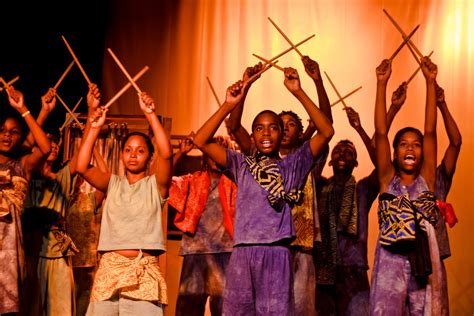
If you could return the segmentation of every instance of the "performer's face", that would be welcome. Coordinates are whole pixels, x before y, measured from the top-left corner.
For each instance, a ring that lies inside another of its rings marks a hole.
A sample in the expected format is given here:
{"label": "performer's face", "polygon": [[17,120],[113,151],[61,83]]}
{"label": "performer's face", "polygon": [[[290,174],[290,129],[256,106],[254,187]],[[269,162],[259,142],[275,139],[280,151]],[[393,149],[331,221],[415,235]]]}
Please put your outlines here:
{"label": "performer's face", "polygon": [[394,156],[394,160],[399,170],[402,170],[406,172],[410,172],[419,171],[421,167],[422,163],[423,154],[422,145],[422,141],[417,133],[412,131],[408,131],[401,135],[395,148]]}
{"label": "performer's face", "polygon": [[278,153],[280,145],[282,138],[282,129],[280,124],[281,122],[280,118],[275,114],[270,112],[266,112],[258,115],[253,124],[253,128],[252,133],[255,144],[259,152],[266,155],[270,155]]}
{"label": "performer's face", "polygon": [[281,146],[285,148],[292,148],[298,145],[299,138],[301,137],[302,132],[299,127],[297,120],[292,115],[288,114],[285,114],[280,116],[283,122],[284,128],[284,132],[283,137],[281,142]]}
{"label": "performer's face", "polygon": [[47,159],[47,161],[54,161],[56,160],[58,156],[59,148],[58,144],[55,142],[51,142],[51,151]]}
{"label": "performer's face", "polygon": [[358,165],[356,153],[354,147],[348,144],[342,143],[338,143],[334,148],[331,154],[331,159],[329,165],[333,167],[334,173],[341,172],[345,172],[352,173],[353,169]]}
{"label": "performer's face", "polygon": [[21,138],[22,133],[20,124],[16,119],[12,118],[7,118],[4,123],[0,127],[0,152],[8,153],[12,151],[15,147],[19,145]]}
{"label": "performer's face", "polygon": [[150,153],[147,144],[145,140],[142,136],[138,135],[134,135],[129,137],[124,146],[123,151],[123,160],[125,167],[129,172],[136,173],[142,172],[146,170],[147,164],[150,158]]}

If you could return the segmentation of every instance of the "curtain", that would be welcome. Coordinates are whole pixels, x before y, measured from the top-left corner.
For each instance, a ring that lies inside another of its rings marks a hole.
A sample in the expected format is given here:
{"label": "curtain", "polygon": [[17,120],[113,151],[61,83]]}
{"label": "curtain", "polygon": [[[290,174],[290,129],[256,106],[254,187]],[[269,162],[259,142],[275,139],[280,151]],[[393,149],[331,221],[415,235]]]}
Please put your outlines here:
{"label": "curtain", "polygon": [[[208,76],[222,103],[228,86],[241,78],[245,68],[258,62],[252,53],[271,58],[290,46],[269,21],[271,17],[295,44],[314,33],[314,37],[298,49],[318,62],[322,72],[326,72],[343,95],[362,85],[362,89],[347,100],[347,104],[358,112],[363,126],[370,136],[374,131],[373,122],[376,84],[375,69],[384,58],[389,58],[402,41],[400,34],[384,13],[383,8],[393,17],[407,35],[418,23],[420,27],[411,39],[425,56],[433,50],[432,60],[439,66],[438,82],[445,90],[447,104],[461,131],[464,142],[448,201],[454,204],[460,223],[449,231],[453,256],[446,261],[448,273],[451,313],[455,315],[468,314],[474,310],[474,273],[474,253],[464,249],[472,249],[469,223],[474,222],[470,199],[474,192],[471,185],[473,154],[473,89],[474,1],[466,0],[439,1],[419,0],[260,0],[150,0],[134,1],[116,0],[110,3],[106,47],[110,47],[132,75],[148,64],[150,70],[138,81],[138,85],[155,99],[158,113],[174,118],[172,134],[186,135],[192,130],[196,131],[218,107],[207,81]],[[277,112],[291,109],[302,117],[305,124],[308,117],[303,108],[283,86],[283,75],[278,69],[269,69],[252,87],[247,98],[242,121],[244,127],[249,129],[253,118],[261,110],[269,108]],[[423,127],[425,88],[423,76],[420,72],[409,85],[407,101],[396,118],[391,129],[390,138],[403,126]],[[367,176],[373,168],[361,140],[349,124],[342,105],[333,106],[334,125],[336,132],[330,146],[342,139],[352,139],[359,150],[359,167],[353,172],[357,179]],[[392,92],[417,69],[417,64],[405,46],[394,59],[387,94],[389,99]],[[109,54],[104,52],[102,89],[105,101],[111,98],[127,81]],[[293,51],[279,58],[278,65],[295,67],[300,75],[303,89],[318,103],[314,85],[305,73],[299,55]],[[110,108],[110,113],[123,114],[140,114],[135,92],[131,89]],[[374,245],[378,232],[375,207],[370,216],[369,262],[373,261]],[[449,143],[440,114],[438,120],[438,161]],[[324,84],[331,101],[336,101],[337,95],[323,73]],[[330,176],[331,170],[327,167],[322,174]],[[224,134],[226,130],[222,126],[217,133]]]}

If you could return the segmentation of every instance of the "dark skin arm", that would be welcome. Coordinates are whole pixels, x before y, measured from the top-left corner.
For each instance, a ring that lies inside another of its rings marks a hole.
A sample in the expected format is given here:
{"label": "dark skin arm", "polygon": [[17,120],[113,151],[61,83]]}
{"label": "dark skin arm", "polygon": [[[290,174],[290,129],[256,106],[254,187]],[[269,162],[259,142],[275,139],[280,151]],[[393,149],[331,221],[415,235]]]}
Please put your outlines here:
{"label": "dark skin arm", "polygon": [[[251,86],[254,80],[245,86],[241,100],[231,113],[226,123],[228,128],[229,128],[241,150],[245,154],[249,154],[251,150],[252,146],[252,142],[251,137],[247,130],[241,125],[241,121],[243,110],[244,105],[246,97]],[[263,66],[261,62],[255,65],[245,69],[242,80],[244,82],[260,71]],[[258,77],[254,79],[258,79]]]}
{"label": "dark skin arm", "polygon": [[462,143],[462,137],[459,130],[457,125],[450,112],[447,105],[443,88],[436,84],[436,99],[437,107],[439,108],[442,115],[447,135],[448,135],[449,143],[448,147],[445,152],[442,161],[443,164],[448,176],[452,177],[454,174]]}
{"label": "dark skin arm", "polygon": [[[318,97],[320,110],[324,113],[331,123],[333,122],[332,112],[329,99],[326,90],[325,90],[322,78],[320,72],[319,64],[308,56],[303,56],[302,60],[305,70],[309,77],[313,79],[316,89]],[[317,129],[311,120],[310,121],[307,128],[304,132],[302,137],[303,141],[309,140]]]}
{"label": "dark skin arm", "polygon": [[350,124],[357,132],[361,138],[368,152],[369,156],[371,160],[374,165],[376,164],[375,149],[372,145],[372,141],[364,129],[361,124],[359,115],[353,108],[349,107],[345,109]]}
{"label": "dark skin arm", "polygon": [[296,69],[290,67],[285,69],[285,76],[284,83],[287,88],[300,102],[304,107],[310,118],[316,126],[317,132],[309,141],[313,157],[317,157],[327,146],[330,140],[334,134],[334,130],[332,124],[323,112],[318,108],[301,87],[299,76]]}
{"label": "dark skin arm", "polygon": [[203,152],[218,164],[222,166],[227,166],[227,156],[226,149],[222,146],[216,143],[208,143],[207,140],[213,136],[228,114],[232,112],[235,108],[242,100],[246,86],[248,82],[239,81],[228,87],[226,94],[226,100],[222,105],[204,124],[197,132],[193,140],[194,144]]}

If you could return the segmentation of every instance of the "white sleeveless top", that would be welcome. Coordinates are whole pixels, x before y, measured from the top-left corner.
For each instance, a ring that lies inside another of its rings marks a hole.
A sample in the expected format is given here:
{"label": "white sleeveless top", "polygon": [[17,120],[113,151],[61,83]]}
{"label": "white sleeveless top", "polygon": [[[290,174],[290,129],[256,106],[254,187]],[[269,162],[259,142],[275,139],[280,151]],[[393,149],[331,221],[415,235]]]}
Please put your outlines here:
{"label": "white sleeveless top", "polygon": [[131,185],[125,176],[120,177],[112,174],[108,187],[107,195],[102,217],[98,249],[100,251],[105,251],[125,249],[132,249],[165,250],[166,248],[164,240],[162,222],[162,208],[165,201],[161,196],[158,190],[155,175],[148,176]]}

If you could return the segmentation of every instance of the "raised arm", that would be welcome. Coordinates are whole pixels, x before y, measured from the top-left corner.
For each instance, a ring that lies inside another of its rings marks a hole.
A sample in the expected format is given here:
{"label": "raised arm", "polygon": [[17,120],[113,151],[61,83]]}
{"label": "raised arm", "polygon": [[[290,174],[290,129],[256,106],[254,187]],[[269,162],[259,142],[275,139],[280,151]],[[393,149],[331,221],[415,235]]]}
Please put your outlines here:
{"label": "raised arm", "polygon": [[[249,154],[252,148],[252,144],[251,137],[247,130],[241,125],[241,119],[243,111],[244,104],[249,90],[252,84],[256,80],[254,80],[245,86],[241,100],[231,113],[226,123],[234,137],[241,150],[245,154]],[[263,66],[261,62],[255,65],[256,66],[247,67],[243,75],[242,81],[245,82],[246,81],[261,70]]]}
{"label": "raised arm", "polygon": [[29,154],[22,157],[22,163],[29,176],[32,170],[36,168],[40,162],[42,158],[49,154],[51,147],[50,140],[36,121],[31,114],[24,102],[24,98],[23,94],[19,91],[15,90],[12,86],[8,86],[6,89],[8,95],[8,99],[11,106],[17,110],[22,116],[25,120],[28,127],[33,136],[34,140],[39,148],[40,154],[36,153]]}
{"label": "raised arm", "polygon": [[445,152],[442,160],[442,164],[443,164],[448,176],[452,177],[454,174],[458,157],[459,155],[462,143],[462,137],[458,128],[458,127],[449,110],[445,98],[444,89],[437,84],[436,85],[436,91],[437,105],[441,112],[443,119],[445,127],[446,132],[449,140],[449,144]]}
{"label": "raised arm", "polygon": [[77,162],[76,166],[77,172],[81,174],[87,182],[88,182],[97,189],[105,193],[107,190],[111,175],[110,171],[99,168],[95,166],[90,167],[92,152],[101,129],[105,122],[107,109],[103,107],[97,107],[93,113],[92,111],[92,107],[100,103],[100,94],[96,85],[93,84],[89,86],[89,90],[87,98],[89,107],[88,120],[77,156]]}
{"label": "raised arm", "polygon": [[[318,97],[320,109],[324,113],[331,123],[333,122],[332,112],[329,99],[326,92],[320,72],[319,64],[308,56],[303,56],[302,60],[305,70],[309,77],[313,79],[316,89]],[[316,130],[316,128],[312,120],[309,120],[309,123],[307,127],[302,136],[303,141],[309,140],[313,135]]]}
{"label": "raised arm", "polygon": [[[88,117],[92,116],[99,106],[100,104],[101,95],[99,90],[96,84],[92,83],[89,86],[89,90],[87,96],[88,113]],[[77,171],[77,167],[78,151],[75,151],[69,163],[69,167],[71,174],[75,174]],[[83,135],[81,143],[90,130],[91,122],[90,120],[86,120],[85,126],[81,126]],[[93,156],[98,162],[97,155],[101,156],[100,155],[97,150],[96,145],[94,145],[93,150]],[[105,172],[108,171],[108,168],[99,168],[100,170]]]}
{"label": "raised arm", "polygon": [[247,84],[242,81],[238,81],[232,85],[227,89],[225,102],[222,105],[204,124],[198,131],[195,136],[193,141],[196,146],[218,164],[222,166],[227,166],[227,156],[225,148],[216,143],[208,143],[208,141],[215,133],[220,125],[226,117],[241,101],[244,95],[244,91]]}
{"label": "raised arm", "polygon": [[392,164],[390,146],[388,138],[388,128],[386,110],[386,94],[387,84],[391,74],[391,62],[386,59],[376,68],[377,87],[376,90],[376,98],[374,116],[375,133],[376,155],[376,169],[377,167],[380,186],[380,192],[385,192],[390,180],[394,173],[394,168]]}
{"label": "raised arm", "polygon": [[299,75],[296,69],[290,67],[285,69],[284,74],[284,83],[287,88],[300,102],[303,105],[309,116],[315,125],[317,132],[310,140],[310,145],[313,158],[323,152],[334,134],[334,130],[330,121],[326,116],[309,97],[301,87]]}
{"label": "raised arm", "polygon": [[403,105],[406,100],[407,94],[407,86],[406,82],[402,82],[398,88],[392,93],[391,104],[387,113],[387,130],[389,130],[396,115],[399,111]]}
{"label": "raised arm", "polygon": [[431,62],[430,58],[425,56],[421,61],[422,70],[426,83],[426,104],[424,129],[423,152],[423,163],[421,173],[425,179],[430,190],[434,192],[435,188],[436,178],[437,150],[437,136],[436,131],[437,117],[436,94],[436,86],[437,66]]}
{"label": "raised arm", "polygon": [[171,181],[172,173],[172,148],[167,134],[166,133],[155,112],[155,105],[153,100],[147,93],[143,92],[139,96],[139,104],[153,132],[155,149],[156,153],[153,164],[155,169],[152,171],[155,175],[158,188],[162,197],[167,198],[168,194],[169,185]]}
{"label": "raised arm", "polygon": [[192,140],[194,137],[194,132],[192,132],[184,139],[179,140],[178,149],[173,155],[173,173],[174,175],[175,171],[177,165],[181,160],[184,157],[193,149],[194,145]]}
{"label": "raised arm", "polygon": [[[56,105],[56,90],[53,88],[49,88],[46,94],[41,97],[41,101],[42,107],[38,116],[36,120],[39,126],[44,126],[43,125],[47,118],[54,109]],[[23,144],[24,147],[31,148],[35,145],[35,140],[30,130]]]}
{"label": "raised arm", "polygon": [[375,167],[376,163],[375,149],[372,144],[372,141],[361,124],[359,114],[351,107],[349,107],[345,109],[350,125],[354,128],[361,138],[368,152],[370,158]]}

